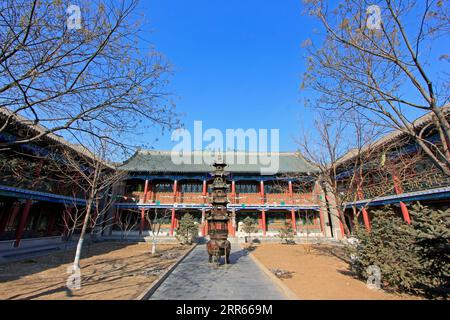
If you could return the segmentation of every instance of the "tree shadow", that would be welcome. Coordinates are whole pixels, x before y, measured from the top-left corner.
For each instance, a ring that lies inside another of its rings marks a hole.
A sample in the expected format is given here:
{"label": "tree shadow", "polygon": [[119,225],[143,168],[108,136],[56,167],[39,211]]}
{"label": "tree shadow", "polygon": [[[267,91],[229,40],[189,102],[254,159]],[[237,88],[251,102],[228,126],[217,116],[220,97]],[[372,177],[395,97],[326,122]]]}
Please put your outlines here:
{"label": "tree shadow", "polygon": [[[167,251],[176,251],[177,255],[169,259],[162,260],[148,253],[143,253],[132,257],[136,259],[132,264],[127,264],[123,261],[128,258],[105,259],[98,262],[83,266],[82,270],[87,267],[95,265],[98,270],[91,270],[87,276],[82,275],[81,282],[82,288],[94,287],[99,284],[106,284],[129,277],[142,276],[149,277],[149,275],[155,279],[179,258],[185,252],[185,248],[181,249],[175,246]],[[69,298],[73,296],[72,291],[65,286],[60,284],[62,279],[58,279],[58,283],[52,286],[47,287],[48,290],[41,292],[42,288],[18,294],[6,299],[36,299],[47,295],[64,291]],[[100,292],[107,291],[113,289],[117,291],[118,287],[110,288],[85,293],[81,292],[80,298]],[[103,265],[111,267],[109,268],[103,268]],[[131,286],[122,286],[119,288],[125,288]],[[149,271],[158,271],[153,273]],[[27,285],[31,284],[28,281]],[[37,282],[42,283],[42,281]]]}
{"label": "tree shadow", "polygon": [[331,257],[334,257],[348,264],[351,262],[349,258],[346,254],[343,247],[341,246],[320,245],[316,245],[318,244],[312,246],[314,252],[320,255]]}
{"label": "tree shadow", "polygon": [[[52,252],[52,253],[41,256],[30,258],[24,258],[23,260],[3,263],[0,266],[0,283],[12,281],[22,277],[31,275],[35,273],[39,273],[47,270],[59,267],[59,266],[73,262],[75,252],[75,248],[71,248],[69,249],[62,249],[63,251]],[[81,259],[85,259],[113,251],[118,250],[137,243],[102,242],[100,243],[94,243],[87,245],[82,252]]]}

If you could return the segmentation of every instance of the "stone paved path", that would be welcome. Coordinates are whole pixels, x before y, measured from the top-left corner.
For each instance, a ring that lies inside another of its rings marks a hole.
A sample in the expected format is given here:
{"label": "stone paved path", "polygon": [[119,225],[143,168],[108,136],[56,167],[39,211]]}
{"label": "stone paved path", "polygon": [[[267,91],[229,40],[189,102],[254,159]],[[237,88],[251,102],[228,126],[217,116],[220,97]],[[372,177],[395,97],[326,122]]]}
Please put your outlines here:
{"label": "stone paved path", "polygon": [[230,255],[230,265],[221,264],[219,267],[215,267],[207,262],[208,258],[206,250],[206,246],[203,244],[197,246],[176,268],[149,299],[162,300],[166,299],[175,300],[179,299],[220,300],[234,299],[237,300],[256,299],[263,300],[277,300],[286,299],[276,285],[271,281],[238,244],[232,244],[232,251]]}

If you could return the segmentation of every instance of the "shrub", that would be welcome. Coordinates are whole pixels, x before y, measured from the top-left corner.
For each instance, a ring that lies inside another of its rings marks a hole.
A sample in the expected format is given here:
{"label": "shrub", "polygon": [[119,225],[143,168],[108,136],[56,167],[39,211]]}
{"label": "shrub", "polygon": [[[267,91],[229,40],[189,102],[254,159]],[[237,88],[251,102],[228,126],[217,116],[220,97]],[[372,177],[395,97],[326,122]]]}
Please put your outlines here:
{"label": "shrub", "polygon": [[347,246],[347,250],[352,261],[351,268],[357,275],[364,279],[368,277],[367,268],[372,265],[378,266],[381,270],[382,284],[385,289],[404,292],[424,294],[428,296],[448,296],[449,281],[450,231],[450,210],[435,210],[416,203],[410,211],[412,222],[411,226],[407,224],[389,207],[374,211],[371,232],[367,232],[362,228],[358,228],[354,234],[357,239],[356,244]]}
{"label": "shrub", "polygon": [[415,203],[410,211],[412,222],[412,228],[409,229],[415,239],[416,244],[415,249],[421,265],[420,280],[420,284],[425,293],[430,296],[438,295],[441,296],[448,296],[450,272],[450,208],[446,210],[434,210],[428,207]]}
{"label": "shrub", "polygon": [[194,240],[198,233],[198,228],[197,224],[193,218],[193,216],[189,214],[186,214],[180,219],[179,226],[177,229],[176,236],[179,241],[183,244],[192,244],[193,240]]}
{"label": "shrub", "polygon": [[295,232],[293,228],[292,229],[292,224],[290,221],[286,221],[284,225],[284,227],[279,230],[279,236],[283,244],[295,244],[294,240]]}
{"label": "shrub", "polygon": [[[248,235],[249,238],[252,232],[253,233],[254,233],[258,231],[258,225],[255,221],[255,220],[249,217],[246,217],[243,221],[242,231]],[[247,236],[245,239],[246,243],[247,241]]]}

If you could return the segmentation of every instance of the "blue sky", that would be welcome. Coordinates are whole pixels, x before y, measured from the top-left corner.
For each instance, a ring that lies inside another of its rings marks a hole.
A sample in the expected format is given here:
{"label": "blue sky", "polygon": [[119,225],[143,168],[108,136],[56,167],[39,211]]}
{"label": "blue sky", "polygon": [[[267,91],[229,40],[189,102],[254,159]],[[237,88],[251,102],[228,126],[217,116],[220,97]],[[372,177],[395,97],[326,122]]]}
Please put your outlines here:
{"label": "blue sky", "polygon": [[[311,19],[301,15],[301,0],[278,1],[234,0],[223,1],[207,0],[151,0],[140,3],[147,21],[144,29],[153,31],[145,34],[145,38],[156,46],[173,65],[174,72],[170,86],[178,111],[183,114],[182,121],[188,130],[192,128],[194,120],[202,120],[204,129],[217,128],[224,132],[228,128],[280,129],[280,151],[290,151],[298,149],[293,137],[300,135],[301,130],[307,130],[312,123],[312,115],[301,105],[302,94],[299,88],[304,67],[304,55],[300,44],[311,35],[314,26]],[[158,137],[160,133],[155,130],[141,137],[142,142],[151,143],[155,149],[171,149],[174,143],[170,141],[170,134]]]}

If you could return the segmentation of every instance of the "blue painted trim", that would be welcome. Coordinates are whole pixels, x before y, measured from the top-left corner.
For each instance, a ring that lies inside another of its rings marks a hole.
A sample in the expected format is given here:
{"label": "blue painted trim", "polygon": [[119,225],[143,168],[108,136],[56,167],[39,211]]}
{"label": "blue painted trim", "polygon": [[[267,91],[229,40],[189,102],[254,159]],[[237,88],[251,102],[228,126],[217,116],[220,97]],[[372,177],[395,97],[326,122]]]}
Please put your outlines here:
{"label": "blue painted trim", "polygon": [[380,206],[393,204],[397,204],[400,202],[411,203],[409,202],[432,200],[437,200],[448,199],[450,202],[450,191],[445,190],[441,191],[443,189],[437,189],[437,191],[433,193],[432,189],[429,193],[419,193],[419,192],[408,194],[403,194],[390,197],[386,197],[378,200],[364,200],[349,204],[346,204],[346,208],[350,208],[354,206],[358,208],[365,206]]}
{"label": "blue painted trim", "polygon": [[140,175],[132,176],[134,175],[129,175],[123,180],[129,180],[134,179],[143,180],[143,181],[147,180],[151,181],[156,180],[169,180],[173,181],[175,180],[179,181],[186,180],[196,180],[203,181],[204,179],[208,180],[208,178],[204,175],[189,176],[181,175]]}
{"label": "blue painted trim", "polygon": [[14,197],[25,199],[30,199],[43,201],[55,203],[60,203],[71,204],[75,203],[85,205],[86,203],[85,199],[75,198],[54,194],[18,188],[8,186],[0,185],[0,194],[7,196]]}
{"label": "blue painted trim", "polygon": [[[201,181],[206,180],[211,180],[213,177],[209,174],[202,175],[189,176],[183,175],[129,175],[123,180],[128,180],[135,179],[144,181],[147,180],[151,181],[156,180],[169,180],[173,181],[175,180],[179,181],[188,180],[197,180]],[[315,181],[314,177],[294,178],[285,177],[263,176],[236,176],[230,175],[228,179],[229,181],[233,180],[237,182],[240,181],[292,181]]]}
{"label": "blue painted trim", "polygon": [[[165,209],[174,207],[177,209],[199,209],[197,210],[206,209],[211,209],[211,206],[207,205],[197,204],[178,204],[175,206],[172,204],[163,204],[157,205],[153,203],[149,204],[129,203],[115,203],[116,208],[127,209],[157,208]],[[236,211],[247,210],[256,210],[260,211],[265,210],[285,210],[290,211],[291,209],[298,210],[312,210],[319,211],[321,207],[317,206],[265,206],[259,205],[242,207],[241,205],[229,205],[226,207],[230,210],[235,209]]]}

